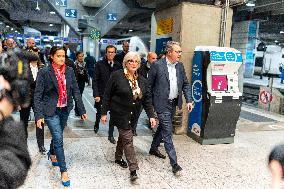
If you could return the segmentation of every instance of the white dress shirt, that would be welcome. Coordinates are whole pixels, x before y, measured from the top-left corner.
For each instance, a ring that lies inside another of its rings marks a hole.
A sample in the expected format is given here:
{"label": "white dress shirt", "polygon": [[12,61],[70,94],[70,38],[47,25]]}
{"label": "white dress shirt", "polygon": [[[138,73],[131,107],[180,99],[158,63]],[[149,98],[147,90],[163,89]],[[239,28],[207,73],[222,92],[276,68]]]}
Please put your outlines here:
{"label": "white dress shirt", "polygon": [[38,71],[38,67],[36,65],[35,67],[31,65],[30,66],[33,77],[34,82],[35,81],[37,76]]}
{"label": "white dress shirt", "polygon": [[169,75],[170,87],[169,99],[173,99],[177,98],[178,94],[177,77],[176,73],[176,69],[175,67],[177,63],[170,63],[170,62],[166,57],[167,66]]}

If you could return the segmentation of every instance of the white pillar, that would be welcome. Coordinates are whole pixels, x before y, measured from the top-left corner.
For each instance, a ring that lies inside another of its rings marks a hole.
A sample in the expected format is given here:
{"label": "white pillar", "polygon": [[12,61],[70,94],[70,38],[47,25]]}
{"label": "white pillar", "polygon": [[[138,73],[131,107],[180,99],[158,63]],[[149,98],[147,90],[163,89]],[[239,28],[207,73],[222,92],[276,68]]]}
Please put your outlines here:
{"label": "white pillar", "polygon": [[83,37],[83,52],[86,56],[86,52],[90,51],[89,50],[89,37]]}

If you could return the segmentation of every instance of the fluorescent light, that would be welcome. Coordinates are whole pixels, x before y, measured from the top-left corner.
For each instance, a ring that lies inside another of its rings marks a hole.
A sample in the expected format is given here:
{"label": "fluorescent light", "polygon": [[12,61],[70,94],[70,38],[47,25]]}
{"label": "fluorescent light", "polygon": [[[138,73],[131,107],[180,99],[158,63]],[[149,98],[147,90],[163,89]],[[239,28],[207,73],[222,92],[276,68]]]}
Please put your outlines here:
{"label": "fluorescent light", "polygon": [[49,24],[50,27],[55,26],[53,24]]}
{"label": "fluorescent light", "polygon": [[254,7],[255,5],[255,3],[249,2],[245,5],[249,7]]}
{"label": "fluorescent light", "polygon": [[12,31],[15,29],[11,28]]}
{"label": "fluorescent light", "polygon": [[133,30],[131,29],[129,29],[129,32],[133,32]]}
{"label": "fluorescent light", "polygon": [[275,39],[275,43],[278,43],[280,41],[276,40]]}
{"label": "fluorescent light", "polygon": [[57,14],[53,11],[50,11],[50,14]]}
{"label": "fluorescent light", "polygon": [[284,31],[280,31],[280,34],[283,34],[284,32]]}
{"label": "fluorescent light", "polygon": [[11,26],[7,25],[5,26],[8,28]]}
{"label": "fluorescent light", "polygon": [[4,22],[0,22],[0,25],[4,24],[2,23]]}

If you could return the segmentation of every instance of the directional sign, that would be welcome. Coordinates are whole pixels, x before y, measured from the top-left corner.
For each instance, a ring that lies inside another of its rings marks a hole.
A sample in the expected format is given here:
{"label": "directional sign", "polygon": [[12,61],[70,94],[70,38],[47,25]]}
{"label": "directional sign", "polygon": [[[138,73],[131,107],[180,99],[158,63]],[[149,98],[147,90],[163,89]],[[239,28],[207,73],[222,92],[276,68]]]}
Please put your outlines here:
{"label": "directional sign", "polygon": [[78,38],[71,38],[71,42],[74,43],[78,43]]}
{"label": "directional sign", "polygon": [[115,13],[108,13],[107,16],[107,20],[110,21],[116,21],[117,19],[117,14]]}
{"label": "directional sign", "polygon": [[55,5],[58,6],[63,7],[67,7],[67,0],[55,0]]}
{"label": "directional sign", "polygon": [[75,9],[65,9],[65,17],[76,18],[77,18],[77,10]]}

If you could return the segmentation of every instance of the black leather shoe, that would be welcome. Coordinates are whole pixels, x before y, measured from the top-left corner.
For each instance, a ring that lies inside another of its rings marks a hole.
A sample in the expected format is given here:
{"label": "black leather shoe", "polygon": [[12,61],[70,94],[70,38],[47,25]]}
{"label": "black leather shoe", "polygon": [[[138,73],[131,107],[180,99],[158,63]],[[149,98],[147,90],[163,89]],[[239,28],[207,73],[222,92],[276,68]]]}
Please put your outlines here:
{"label": "black leather shoe", "polygon": [[138,179],[138,177],[136,171],[136,170],[132,171],[130,173],[130,180],[132,181],[136,181],[134,180]]}
{"label": "black leather shoe", "polygon": [[94,127],[94,132],[97,133],[99,129],[99,126],[95,124]]}
{"label": "black leather shoe", "polygon": [[128,166],[126,162],[124,162],[126,161],[122,159],[120,160],[115,160],[115,163],[119,165],[123,168],[127,168]]}
{"label": "black leather shoe", "polygon": [[149,154],[152,155],[153,155],[159,158],[165,159],[167,157],[165,155],[161,154],[159,150],[154,150],[150,149]]}
{"label": "black leather shoe", "polygon": [[111,143],[116,144],[116,139],[115,141],[114,137],[108,137],[108,139]]}
{"label": "black leather shoe", "polygon": [[176,175],[178,175],[182,170],[182,168],[177,164],[175,164],[172,168],[172,172]]}
{"label": "black leather shoe", "polygon": [[45,155],[47,150],[46,150],[44,146],[40,146],[39,148],[39,152],[43,155]]}

